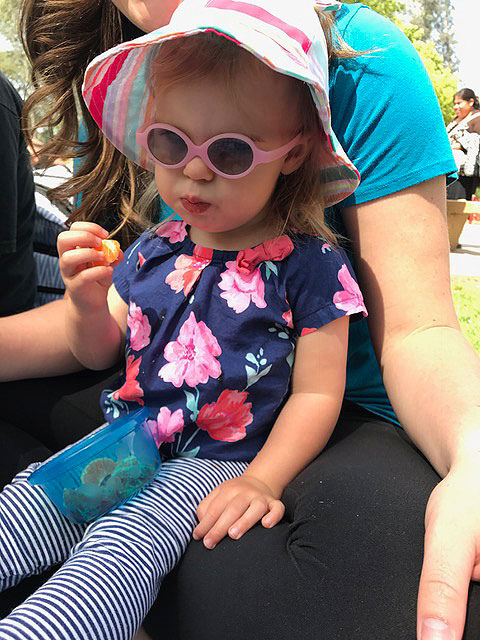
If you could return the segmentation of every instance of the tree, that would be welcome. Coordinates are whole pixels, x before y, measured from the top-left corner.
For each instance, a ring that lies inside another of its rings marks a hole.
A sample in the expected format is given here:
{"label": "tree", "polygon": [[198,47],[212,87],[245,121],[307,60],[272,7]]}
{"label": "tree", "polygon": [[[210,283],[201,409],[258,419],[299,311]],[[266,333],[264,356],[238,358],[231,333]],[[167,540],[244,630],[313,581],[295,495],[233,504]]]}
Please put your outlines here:
{"label": "tree", "polygon": [[455,40],[453,36],[454,29],[453,20],[454,9],[452,0],[418,0],[419,9],[411,21],[423,30],[426,40],[432,40],[435,44],[435,48],[441,55],[446,63],[454,70],[458,70],[458,60],[456,57],[454,48],[455,44]]}
{"label": "tree", "polygon": [[[433,40],[439,34],[436,27],[430,29],[428,37],[424,28],[420,26],[421,19],[412,18],[410,23],[406,21],[406,5],[398,0],[364,0],[366,4],[379,13],[392,20],[405,34],[413,44],[423,61],[434,87],[440,106],[444,120],[447,124],[453,117],[453,110],[452,103],[457,84],[453,68],[441,52],[441,46]],[[446,5],[451,4],[451,0],[419,0],[420,14],[427,20],[426,7],[428,3],[432,11],[434,7],[441,6],[441,11],[445,10]],[[431,24],[441,25],[443,19],[441,16]],[[451,38],[448,46],[454,46]]]}
{"label": "tree", "polygon": [[11,45],[9,49],[0,51],[0,70],[10,79],[22,96],[24,97],[30,85],[29,80],[29,65],[19,37],[18,24],[20,9],[20,0],[0,0],[0,33]]}

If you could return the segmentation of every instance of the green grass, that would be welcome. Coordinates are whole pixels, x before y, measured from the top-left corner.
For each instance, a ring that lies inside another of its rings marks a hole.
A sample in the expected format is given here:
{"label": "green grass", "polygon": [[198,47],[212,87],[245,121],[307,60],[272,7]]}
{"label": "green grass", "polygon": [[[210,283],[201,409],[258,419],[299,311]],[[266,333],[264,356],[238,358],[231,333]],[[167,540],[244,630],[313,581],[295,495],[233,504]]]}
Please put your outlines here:
{"label": "green grass", "polygon": [[455,307],[463,333],[480,355],[480,277],[464,276],[452,276],[452,289]]}

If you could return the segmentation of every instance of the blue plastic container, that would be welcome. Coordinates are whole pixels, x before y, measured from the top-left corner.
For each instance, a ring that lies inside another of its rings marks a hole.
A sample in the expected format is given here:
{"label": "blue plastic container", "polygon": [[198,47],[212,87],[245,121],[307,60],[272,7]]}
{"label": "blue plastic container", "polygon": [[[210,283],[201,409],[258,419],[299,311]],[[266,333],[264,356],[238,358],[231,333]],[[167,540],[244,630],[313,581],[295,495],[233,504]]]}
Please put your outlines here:
{"label": "blue plastic container", "polygon": [[149,411],[144,408],[101,427],[86,437],[50,458],[32,473],[28,479],[31,485],[39,485],[62,513],[71,521],[77,523],[84,523],[92,521],[125,502],[137,493],[153,479],[161,464],[159,451],[146,420]]}

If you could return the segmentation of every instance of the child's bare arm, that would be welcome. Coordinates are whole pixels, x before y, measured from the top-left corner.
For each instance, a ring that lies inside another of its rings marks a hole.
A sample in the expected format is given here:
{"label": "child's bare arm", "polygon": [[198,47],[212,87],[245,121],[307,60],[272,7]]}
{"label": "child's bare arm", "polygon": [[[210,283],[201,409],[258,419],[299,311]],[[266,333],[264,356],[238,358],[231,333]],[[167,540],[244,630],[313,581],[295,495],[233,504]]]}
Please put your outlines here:
{"label": "child's bare arm", "polygon": [[204,538],[204,545],[211,549],[227,534],[237,539],[261,519],[264,527],[272,527],[280,521],[284,513],[284,506],[279,500],[286,485],[323,449],[331,434],[338,418],[344,394],[348,335],[348,318],[344,317],[336,320],[316,331],[298,339],[292,382],[292,393],[279,416],[264,446],[241,477],[223,483],[204,499],[198,507],[199,524],[193,533],[196,539]]}
{"label": "child's bare arm", "polygon": [[78,222],[73,224],[70,230],[59,235],[57,244],[60,258],[60,267],[66,288],[65,330],[70,349],[79,362],[86,367],[94,369],[103,369],[115,363],[119,358],[123,347],[126,328],[127,305],[120,297],[112,284],[113,267],[105,259],[100,250],[102,242],[108,234],[104,229],[94,223]]}

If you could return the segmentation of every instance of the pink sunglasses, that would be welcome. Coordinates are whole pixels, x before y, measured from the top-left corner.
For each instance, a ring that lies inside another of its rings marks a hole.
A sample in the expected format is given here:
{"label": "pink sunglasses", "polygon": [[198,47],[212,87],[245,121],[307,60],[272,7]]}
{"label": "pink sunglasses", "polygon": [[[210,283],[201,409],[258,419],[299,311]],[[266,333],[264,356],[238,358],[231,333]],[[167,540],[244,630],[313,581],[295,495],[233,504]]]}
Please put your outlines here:
{"label": "pink sunglasses", "polygon": [[152,161],[166,168],[174,169],[183,167],[195,157],[200,157],[207,167],[217,174],[225,178],[234,179],[243,177],[250,173],[256,165],[269,163],[280,158],[291,150],[301,140],[302,134],[298,134],[294,139],[281,147],[270,151],[264,151],[258,148],[252,140],[244,135],[232,133],[218,135],[211,138],[200,145],[195,145],[185,133],[173,126],[161,122],[147,126],[143,131],[137,131],[136,137],[137,143],[145,149]]}

